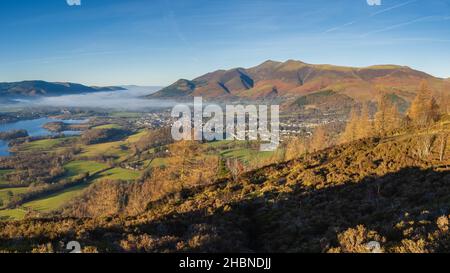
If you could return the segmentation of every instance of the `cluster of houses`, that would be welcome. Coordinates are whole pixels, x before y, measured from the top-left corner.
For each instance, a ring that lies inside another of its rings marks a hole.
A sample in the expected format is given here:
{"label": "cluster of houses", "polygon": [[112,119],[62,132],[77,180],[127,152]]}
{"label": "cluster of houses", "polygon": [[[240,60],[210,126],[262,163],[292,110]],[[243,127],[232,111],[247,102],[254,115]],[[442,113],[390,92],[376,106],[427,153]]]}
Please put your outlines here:
{"label": "cluster of houses", "polygon": [[135,123],[138,127],[141,127],[151,129],[161,128],[164,127],[171,126],[173,122],[173,119],[170,114],[170,111],[163,111],[161,112],[154,112],[145,114],[140,117]]}

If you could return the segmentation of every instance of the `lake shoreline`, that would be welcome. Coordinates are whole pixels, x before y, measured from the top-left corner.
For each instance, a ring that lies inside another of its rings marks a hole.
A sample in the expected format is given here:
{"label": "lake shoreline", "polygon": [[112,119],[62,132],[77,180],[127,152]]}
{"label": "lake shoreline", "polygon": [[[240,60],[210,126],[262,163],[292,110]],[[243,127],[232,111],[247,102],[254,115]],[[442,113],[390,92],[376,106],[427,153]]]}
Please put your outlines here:
{"label": "lake shoreline", "polygon": [[[25,120],[14,122],[0,124],[0,132],[6,132],[16,130],[26,130],[29,134],[28,138],[35,140],[44,139],[51,137],[57,137],[63,135],[80,135],[82,131],[70,130],[58,132],[53,132],[44,127],[45,125],[51,122],[62,122],[69,125],[84,124],[88,123],[89,119],[83,119],[78,120],[70,119],[56,119],[52,117],[49,116],[40,118]],[[0,156],[4,157],[9,156],[13,154],[10,150],[11,148],[10,143],[12,142],[9,140],[0,140]]]}

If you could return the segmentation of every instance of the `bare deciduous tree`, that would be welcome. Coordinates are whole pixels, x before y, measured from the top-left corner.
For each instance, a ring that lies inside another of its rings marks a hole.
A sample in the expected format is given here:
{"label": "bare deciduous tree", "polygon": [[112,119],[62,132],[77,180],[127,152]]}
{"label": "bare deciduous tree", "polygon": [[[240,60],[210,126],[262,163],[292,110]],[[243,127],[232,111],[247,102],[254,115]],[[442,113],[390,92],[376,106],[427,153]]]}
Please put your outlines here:
{"label": "bare deciduous tree", "polygon": [[436,136],[434,135],[426,135],[422,137],[421,137],[419,141],[419,156],[423,158],[426,157],[427,157],[431,154],[433,145],[436,139]]}
{"label": "bare deciduous tree", "polygon": [[245,171],[245,167],[243,163],[238,159],[234,158],[231,158],[226,160],[226,165],[234,181],[237,181],[240,177]]}
{"label": "bare deciduous tree", "polygon": [[448,134],[446,132],[445,134],[441,134],[439,138],[439,145],[440,143],[439,152],[439,158],[441,162],[444,161],[445,156],[445,152],[447,147]]}

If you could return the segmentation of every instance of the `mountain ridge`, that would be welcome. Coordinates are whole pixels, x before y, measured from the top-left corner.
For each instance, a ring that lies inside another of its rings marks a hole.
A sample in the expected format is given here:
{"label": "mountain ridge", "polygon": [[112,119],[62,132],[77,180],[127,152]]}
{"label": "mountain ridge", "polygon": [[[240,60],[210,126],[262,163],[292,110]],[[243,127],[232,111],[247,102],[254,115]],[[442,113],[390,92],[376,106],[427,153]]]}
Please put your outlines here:
{"label": "mountain ridge", "polygon": [[331,90],[350,97],[358,101],[363,100],[374,99],[373,93],[379,89],[387,88],[391,92],[403,97],[407,100],[411,100],[414,96],[420,83],[425,80],[431,83],[432,87],[436,85],[448,84],[448,80],[438,78],[424,72],[405,66],[389,64],[363,67],[354,67],[325,64],[309,64],[301,61],[289,60],[283,62],[268,60],[254,67],[246,68],[239,67],[226,70],[218,70],[200,76],[192,80],[181,79],[153,94],[146,96],[148,98],[187,98],[195,96],[200,96],[210,99],[235,98],[244,99],[263,99],[274,96],[284,99],[302,96],[319,91]]}
{"label": "mountain ridge", "polygon": [[0,82],[0,96],[7,97],[28,97],[51,96],[66,95],[73,94],[88,93],[106,91],[113,91],[126,90],[125,88],[117,86],[108,86],[104,87],[92,86],[88,86],[76,83],[66,82],[49,82],[41,80],[26,80],[28,81],[12,82]]}

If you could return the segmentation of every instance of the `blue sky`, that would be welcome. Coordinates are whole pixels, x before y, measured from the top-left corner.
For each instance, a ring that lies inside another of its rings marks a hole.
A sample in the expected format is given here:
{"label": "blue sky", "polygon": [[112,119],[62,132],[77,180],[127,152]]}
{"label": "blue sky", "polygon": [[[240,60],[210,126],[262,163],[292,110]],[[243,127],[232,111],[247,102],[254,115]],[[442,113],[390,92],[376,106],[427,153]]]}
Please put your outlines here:
{"label": "blue sky", "polygon": [[369,6],[366,0],[81,0],[81,6],[69,6],[65,0],[0,0],[0,81],[14,81],[32,79],[41,79],[51,81],[68,81],[94,85],[130,84],[147,85],[166,85],[180,78],[192,78],[220,68],[247,67],[256,65],[268,59],[277,60],[296,59],[311,63],[326,63],[353,66],[365,66],[375,64],[396,64],[407,65],[441,77],[450,77],[450,0],[381,0],[381,6]]}

